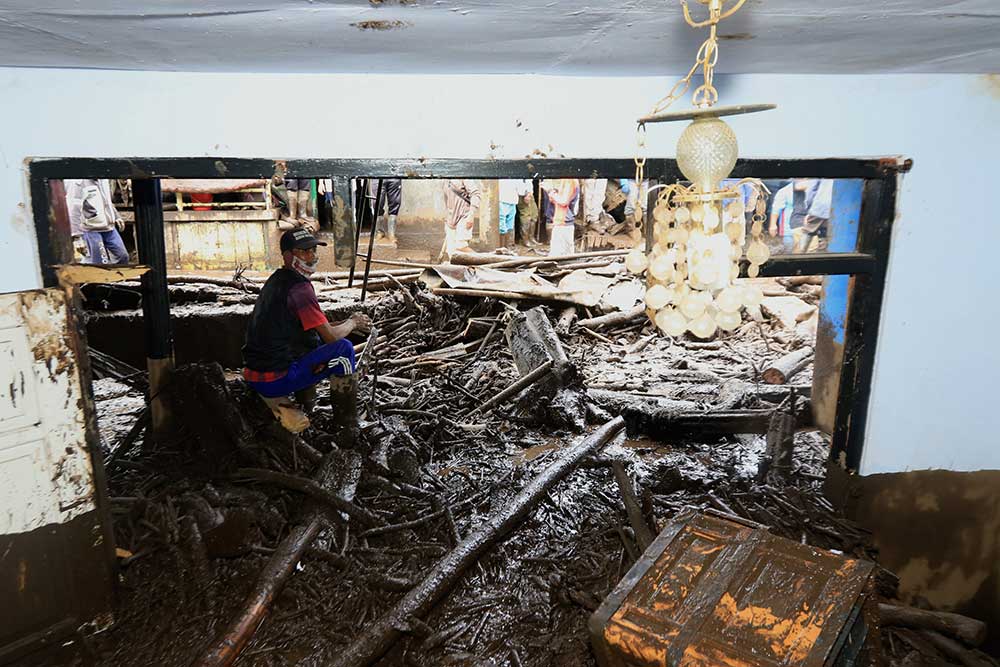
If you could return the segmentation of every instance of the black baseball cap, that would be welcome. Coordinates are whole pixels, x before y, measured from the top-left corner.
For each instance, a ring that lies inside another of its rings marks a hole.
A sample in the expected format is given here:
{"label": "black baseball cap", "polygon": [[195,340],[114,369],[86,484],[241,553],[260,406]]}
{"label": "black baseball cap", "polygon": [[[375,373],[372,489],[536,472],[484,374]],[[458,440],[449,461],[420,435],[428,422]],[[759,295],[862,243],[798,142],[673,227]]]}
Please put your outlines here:
{"label": "black baseball cap", "polygon": [[293,249],[307,249],[319,246],[326,246],[327,243],[320,241],[307,229],[295,229],[284,232],[280,239],[280,250],[282,253]]}

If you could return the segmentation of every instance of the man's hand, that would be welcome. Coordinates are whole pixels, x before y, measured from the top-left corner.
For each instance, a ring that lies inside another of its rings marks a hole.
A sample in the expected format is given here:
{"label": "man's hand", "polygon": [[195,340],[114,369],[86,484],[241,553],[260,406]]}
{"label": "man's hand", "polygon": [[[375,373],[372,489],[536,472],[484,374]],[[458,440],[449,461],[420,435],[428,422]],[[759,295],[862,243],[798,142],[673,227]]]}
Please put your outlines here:
{"label": "man's hand", "polygon": [[117,218],[114,223],[115,226],[119,232],[120,232],[124,231],[125,227],[125,223],[123,219],[121,218]]}
{"label": "man's hand", "polygon": [[777,230],[778,232],[777,225],[775,224],[771,224],[768,229],[769,235],[773,237],[777,235]]}
{"label": "man's hand", "polygon": [[364,333],[370,332],[372,324],[369,316],[363,313],[357,312],[356,313],[352,313],[348,319],[354,324],[354,329]]}

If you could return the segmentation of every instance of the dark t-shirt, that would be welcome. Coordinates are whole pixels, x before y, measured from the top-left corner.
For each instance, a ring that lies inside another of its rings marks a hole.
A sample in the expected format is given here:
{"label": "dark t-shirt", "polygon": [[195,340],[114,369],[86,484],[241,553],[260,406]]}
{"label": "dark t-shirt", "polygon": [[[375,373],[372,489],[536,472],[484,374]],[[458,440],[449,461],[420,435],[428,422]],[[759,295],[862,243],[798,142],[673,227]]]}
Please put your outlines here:
{"label": "dark t-shirt", "polygon": [[788,222],[789,229],[797,229],[803,226],[808,212],[807,197],[807,190],[801,190],[793,188],[793,210]]}

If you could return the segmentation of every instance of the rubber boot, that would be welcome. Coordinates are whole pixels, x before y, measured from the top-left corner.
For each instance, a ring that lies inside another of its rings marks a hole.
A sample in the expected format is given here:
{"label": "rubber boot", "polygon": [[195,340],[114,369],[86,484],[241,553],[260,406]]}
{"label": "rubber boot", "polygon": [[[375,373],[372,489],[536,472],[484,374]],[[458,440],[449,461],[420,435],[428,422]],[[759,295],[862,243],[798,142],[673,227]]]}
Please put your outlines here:
{"label": "rubber boot", "polygon": [[524,243],[527,247],[532,248],[538,247],[540,244],[536,241],[537,233],[537,220],[529,220],[524,224],[523,233],[523,237]]}
{"label": "rubber boot", "polygon": [[386,240],[389,245],[396,247],[397,245],[396,235],[397,215],[388,215]]}
{"label": "rubber boot", "polygon": [[300,190],[296,193],[298,202],[298,217],[304,226],[312,228],[316,222],[316,218],[312,215],[311,196],[310,190]]}
{"label": "rubber boot", "polygon": [[358,380],[356,374],[341,376],[331,376],[329,381],[330,387],[330,398],[333,417],[332,424],[337,446],[344,448],[353,448],[357,440],[358,434]]}

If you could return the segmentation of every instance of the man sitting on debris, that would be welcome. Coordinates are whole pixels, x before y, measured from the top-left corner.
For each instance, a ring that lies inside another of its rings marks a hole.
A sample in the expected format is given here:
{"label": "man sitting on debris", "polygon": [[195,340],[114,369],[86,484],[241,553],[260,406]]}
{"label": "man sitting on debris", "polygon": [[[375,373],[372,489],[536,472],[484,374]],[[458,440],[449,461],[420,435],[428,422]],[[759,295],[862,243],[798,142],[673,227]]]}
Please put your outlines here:
{"label": "man sitting on debris", "polygon": [[243,352],[245,366],[244,377],[251,387],[258,393],[286,429],[297,433],[308,427],[309,421],[303,412],[288,400],[293,393],[307,413],[315,408],[316,384],[333,375],[354,383],[355,358],[354,345],[346,338],[354,329],[367,330],[371,325],[369,318],[361,313],[353,313],[346,321],[332,325],[319,306],[310,278],[317,266],[317,247],[326,243],[318,241],[308,229],[294,229],[283,233],[279,243],[285,265],[273,273],[263,286],[251,316]]}

